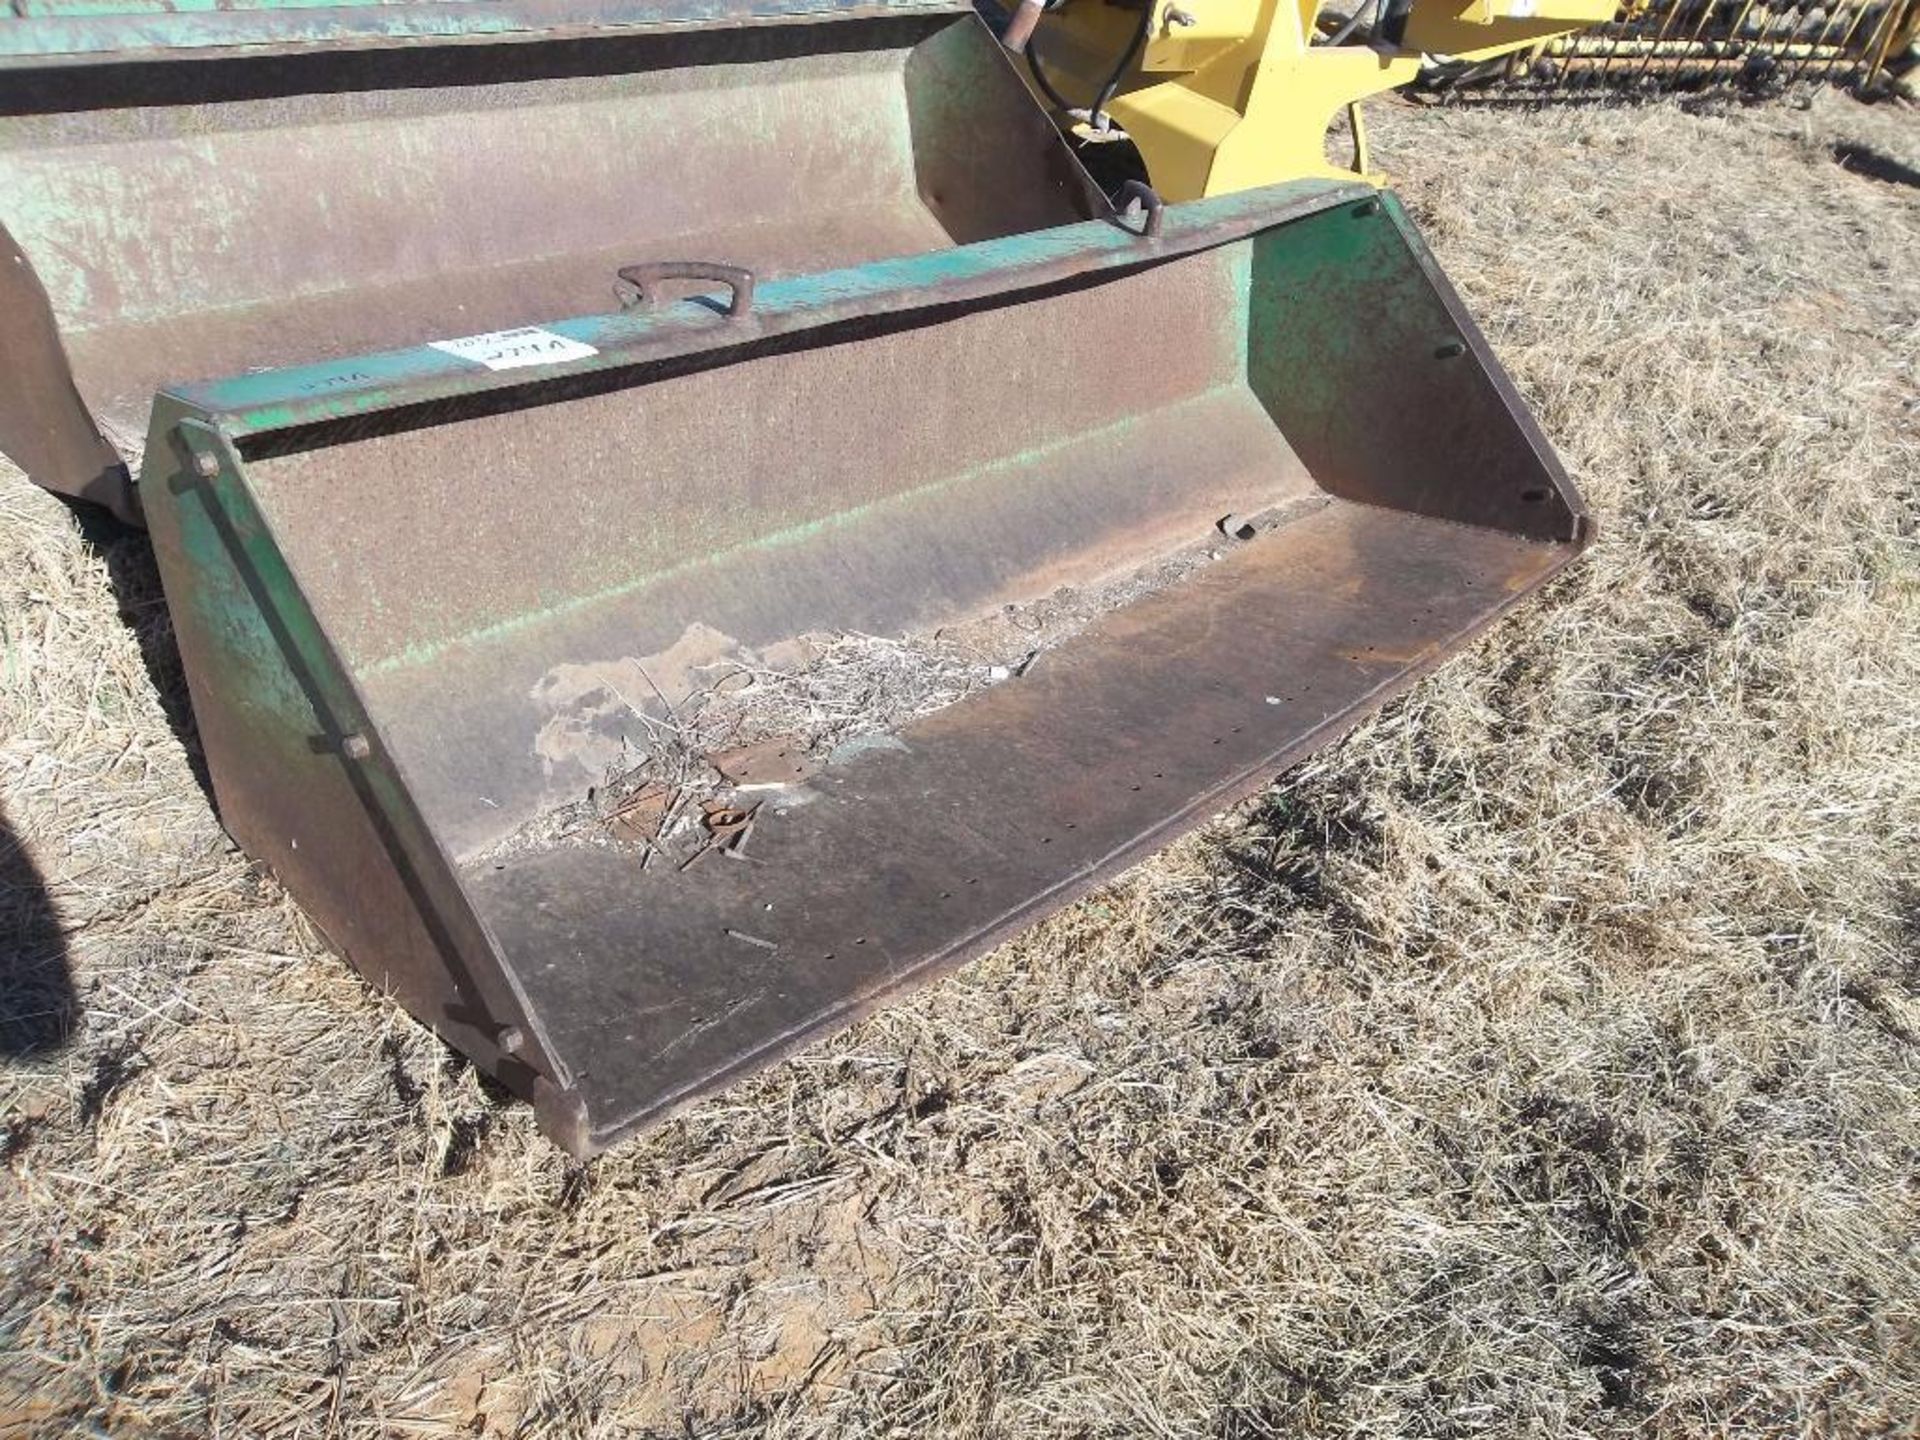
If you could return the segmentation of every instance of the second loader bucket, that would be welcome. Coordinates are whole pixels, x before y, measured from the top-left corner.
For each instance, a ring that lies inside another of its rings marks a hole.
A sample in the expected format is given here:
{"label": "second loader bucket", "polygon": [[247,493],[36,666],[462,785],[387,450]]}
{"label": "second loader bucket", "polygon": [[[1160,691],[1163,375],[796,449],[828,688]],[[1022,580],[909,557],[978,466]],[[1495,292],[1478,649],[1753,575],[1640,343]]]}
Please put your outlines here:
{"label": "second loader bucket", "polygon": [[[496,330],[610,306],[620,268],[666,253],[722,258],[762,275],[807,273],[1093,218],[1108,209],[975,16],[946,5],[674,0],[640,6],[359,3],[319,6],[115,6],[105,1],[77,16],[37,13],[0,23],[0,448],[41,485],[139,517],[128,475],[155,391],[169,383]],[[106,65],[50,64],[51,51],[112,42]],[[305,23],[325,38],[283,55],[276,44]],[[517,18],[544,24],[510,43],[483,37]],[[345,48],[383,38],[401,49]],[[478,31],[418,39],[437,27]]]}
{"label": "second loader bucket", "polygon": [[355,965],[534,1103],[553,1137],[581,1156],[972,957],[1262,784],[1433,666],[1574,557],[1588,533],[1582,505],[1395,201],[1360,186],[1310,181],[760,284],[721,270],[700,298],[529,328],[534,365],[453,341],[173,388],[157,402],[141,486],[223,820],[279,876]]}

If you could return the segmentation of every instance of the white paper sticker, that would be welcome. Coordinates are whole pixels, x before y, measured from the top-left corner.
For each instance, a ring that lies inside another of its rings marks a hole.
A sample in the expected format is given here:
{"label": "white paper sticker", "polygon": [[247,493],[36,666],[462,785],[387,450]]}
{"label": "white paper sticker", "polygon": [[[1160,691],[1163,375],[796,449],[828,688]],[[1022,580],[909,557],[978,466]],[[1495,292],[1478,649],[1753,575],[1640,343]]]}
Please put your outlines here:
{"label": "white paper sticker", "polygon": [[598,354],[594,347],[537,327],[522,327],[455,339],[430,342],[430,347],[482,365],[496,371],[582,359]]}

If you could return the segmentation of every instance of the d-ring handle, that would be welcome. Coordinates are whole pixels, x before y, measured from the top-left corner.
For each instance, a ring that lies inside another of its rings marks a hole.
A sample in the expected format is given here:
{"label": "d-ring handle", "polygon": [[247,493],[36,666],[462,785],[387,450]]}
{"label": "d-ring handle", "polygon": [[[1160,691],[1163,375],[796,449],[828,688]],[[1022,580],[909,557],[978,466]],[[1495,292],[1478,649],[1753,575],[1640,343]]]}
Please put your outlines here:
{"label": "d-ring handle", "polygon": [[754,275],[746,268],[702,261],[656,261],[627,266],[617,270],[618,278],[638,290],[638,303],[657,304],[659,284],[671,280],[706,280],[718,282],[730,288],[730,299],[725,312],[730,319],[744,318],[749,312],[754,290]]}
{"label": "d-ring handle", "polygon": [[1145,213],[1143,228],[1138,233],[1145,238],[1158,238],[1161,234],[1164,216],[1165,204],[1154,189],[1141,180],[1131,179],[1125,182],[1118,193],[1117,204],[1123,215],[1129,202],[1137,199],[1142,203]]}

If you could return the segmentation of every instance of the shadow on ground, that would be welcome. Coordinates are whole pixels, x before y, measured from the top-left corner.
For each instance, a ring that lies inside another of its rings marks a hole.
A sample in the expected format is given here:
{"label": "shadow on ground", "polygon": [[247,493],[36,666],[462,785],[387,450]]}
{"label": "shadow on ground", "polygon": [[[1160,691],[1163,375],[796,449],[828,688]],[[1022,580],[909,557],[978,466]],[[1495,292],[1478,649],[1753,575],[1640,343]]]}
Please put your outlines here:
{"label": "shadow on ground", "polygon": [[1834,144],[1830,149],[1835,161],[1848,171],[1886,184],[1920,188],[1920,171],[1881,151],[1864,144],[1849,141]]}
{"label": "shadow on ground", "polygon": [[34,1056],[60,1048],[73,1033],[79,1013],[62,932],[51,899],[37,869],[0,810],[0,1060]]}
{"label": "shadow on ground", "polygon": [[86,547],[105,563],[120,618],[137,642],[144,665],[175,738],[179,741],[201,791],[213,802],[213,789],[193,717],[184,671],[164,597],[156,557],[146,532],[119,521],[106,511],[89,503],[68,501]]}

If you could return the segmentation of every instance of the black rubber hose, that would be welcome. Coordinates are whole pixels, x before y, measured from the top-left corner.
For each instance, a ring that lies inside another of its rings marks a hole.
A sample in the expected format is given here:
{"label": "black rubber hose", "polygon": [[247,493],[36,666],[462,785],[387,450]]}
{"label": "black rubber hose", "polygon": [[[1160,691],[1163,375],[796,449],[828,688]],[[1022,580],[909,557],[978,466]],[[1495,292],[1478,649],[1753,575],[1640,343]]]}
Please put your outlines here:
{"label": "black rubber hose", "polygon": [[1158,0],[1141,0],[1140,19],[1129,44],[1106,82],[1097,94],[1090,113],[1090,123],[1095,130],[1101,129],[1100,120],[1118,87],[1145,44]]}
{"label": "black rubber hose", "polygon": [[1038,55],[1037,34],[1029,37],[1025,52],[1028,65],[1035,82],[1051,103],[1063,112],[1069,112],[1074,108],[1058,91],[1045,74]]}
{"label": "black rubber hose", "polygon": [[1343,26],[1321,43],[1330,47],[1342,45],[1360,28],[1361,24],[1380,8],[1380,0],[1363,0]]}

